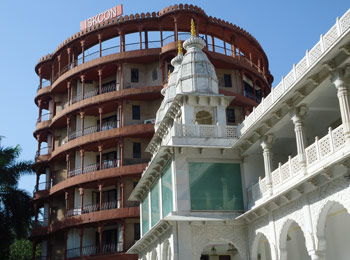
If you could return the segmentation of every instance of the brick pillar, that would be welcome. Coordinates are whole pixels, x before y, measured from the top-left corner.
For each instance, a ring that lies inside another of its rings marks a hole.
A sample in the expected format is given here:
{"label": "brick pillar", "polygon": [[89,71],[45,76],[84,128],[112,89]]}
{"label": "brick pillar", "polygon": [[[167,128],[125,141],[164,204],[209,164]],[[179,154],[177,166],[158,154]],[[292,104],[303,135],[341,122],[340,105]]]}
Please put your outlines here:
{"label": "brick pillar", "polygon": [[84,124],[85,112],[80,112],[81,122],[81,134],[83,137],[84,133]]}
{"label": "brick pillar", "polygon": [[71,83],[69,80],[67,83],[68,100],[68,106],[71,105]]}
{"label": "brick pillar", "polygon": [[98,34],[99,48],[99,57],[102,57],[102,35],[100,34]]}
{"label": "brick pillar", "polygon": [[80,78],[81,78],[82,88],[82,100],[86,99],[85,98],[85,75],[81,75]]}
{"label": "brick pillar", "polygon": [[83,214],[84,206],[84,188],[79,188],[79,191],[81,199],[81,214]]}
{"label": "brick pillar", "polygon": [[85,63],[85,41],[83,40],[79,43],[81,43],[82,53],[82,63]]}
{"label": "brick pillar", "polygon": [[102,158],[103,148],[100,144],[98,147],[99,155],[99,169],[102,170],[103,166]]}
{"label": "brick pillar", "polygon": [[84,156],[85,152],[82,148],[80,151],[81,161],[81,174],[84,174]]}
{"label": "brick pillar", "polygon": [[99,94],[102,94],[102,69],[100,69],[98,70],[99,84]]}
{"label": "brick pillar", "polygon": [[101,184],[99,184],[99,207],[100,211],[102,210],[103,200],[103,185]]}
{"label": "brick pillar", "polygon": [[68,217],[69,205],[69,194],[67,190],[65,193],[65,209],[66,213],[65,211],[65,216]]}

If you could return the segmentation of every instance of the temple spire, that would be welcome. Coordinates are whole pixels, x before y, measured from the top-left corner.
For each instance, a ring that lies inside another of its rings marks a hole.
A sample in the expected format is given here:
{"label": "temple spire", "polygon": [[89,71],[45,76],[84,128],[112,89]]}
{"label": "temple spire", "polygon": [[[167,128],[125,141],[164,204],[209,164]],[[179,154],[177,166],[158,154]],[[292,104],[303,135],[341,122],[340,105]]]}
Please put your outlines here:
{"label": "temple spire", "polygon": [[179,38],[178,45],[178,55],[183,55],[183,51],[181,38],[180,40]]}
{"label": "temple spire", "polygon": [[197,37],[196,31],[195,24],[193,19],[191,19],[191,37]]}

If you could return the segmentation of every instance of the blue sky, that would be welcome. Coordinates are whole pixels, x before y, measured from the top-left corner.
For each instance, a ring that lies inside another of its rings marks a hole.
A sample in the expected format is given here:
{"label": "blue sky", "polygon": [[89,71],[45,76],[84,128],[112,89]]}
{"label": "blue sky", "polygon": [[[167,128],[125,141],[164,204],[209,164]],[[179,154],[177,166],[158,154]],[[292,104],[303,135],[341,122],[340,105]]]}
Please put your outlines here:
{"label": "blue sky", "polygon": [[[117,1],[105,0],[101,1],[83,0],[70,0],[51,1],[43,0],[23,1],[2,0],[0,4],[1,29],[0,44],[0,75],[1,79],[0,106],[0,135],[5,137],[1,144],[6,146],[20,144],[22,148],[21,159],[32,160],[38,146],[32,134],[38,114],[38,110],[34,103],[34,99],[39,80],[34,71],[34,67],[40,57],[55,50],[57,46],[67,38],[78,31],[81,21],[121,3],[124,7],[124,14],[158,11],[177,2],[167,0],[157,1],[153,0],[143,1],[125,0]],[[258,40],[268,56],[271,74],[275,77],[274,86],[280,81],[281,77],[289,72],[293,64],[298,62],[305,54],[306,49],[311,49],[319,39],[335,22],[337,16],[342,16],[350,6],[349,0],[317,0],[302,0],[288,1],[278,0],[254,1],[250,0],[242,1],[227,0],[223,1],[203,1],[191,1],[191,3],[200,6],[208,15],[220,18],[242,27],[249,32]],[[35,181],[35,176],[21,178],[20,187],[32,192]]]}

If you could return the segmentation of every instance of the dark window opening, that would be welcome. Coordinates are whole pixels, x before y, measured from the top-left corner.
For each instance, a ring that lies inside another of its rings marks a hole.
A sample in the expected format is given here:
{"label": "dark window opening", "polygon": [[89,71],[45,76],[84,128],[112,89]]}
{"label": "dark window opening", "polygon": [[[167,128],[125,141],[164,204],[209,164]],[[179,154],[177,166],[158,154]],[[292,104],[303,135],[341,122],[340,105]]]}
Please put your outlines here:
{"label": "dark window opening", "polygon": [[231,74],[224,74],[224,86],[227,87],[232,87],[232,85]]}
{"label": "dark window opening", "polygon": [[133,143],[133,158],[141,158],[141,143]]}
{"label": "dark window opening", "polygon": [[135,242],[140,239],[140,223],[135,223],[134,226],[134,238]]}
{"label": "dark window opening", "polygon": [[261,102],[262,97],[262,93],[261,89],[257,90],[256,88],[256,100],[257,102]]}
{"label": "dark window opening", "polygon": [[245,96],[254,100],[255,96],[254,98],[254,91],[252,86],[245,81],[243,81],[244,87],[244,96]]}
{"label": "dark window opening", "polygon": [[135,68],[132,68],[131,71],[131,82],[137,82],[135,83],[139,82],[139,70]]}
{"label": "dark window opening", "polygon": [[168,64],[167,73],[169,70],[171,74],[172,73],[174,69],[174,67],[170,64]]}
{"label": "dark window opening", "polygon": [[140,120],[140,106],[138,105],[133,105],[132,108],[132,119],[135,120]]}
{"label": "dark window opening", "polygon": [[158,77],[157,69],[154,69],[152,72],[152,80],[155,81],[159,78]]}
{"label": "dark window opening", "polygon": [[230,123],[235,123],[235,110],[232,108],[228,109],[227,110],[227,122]]}

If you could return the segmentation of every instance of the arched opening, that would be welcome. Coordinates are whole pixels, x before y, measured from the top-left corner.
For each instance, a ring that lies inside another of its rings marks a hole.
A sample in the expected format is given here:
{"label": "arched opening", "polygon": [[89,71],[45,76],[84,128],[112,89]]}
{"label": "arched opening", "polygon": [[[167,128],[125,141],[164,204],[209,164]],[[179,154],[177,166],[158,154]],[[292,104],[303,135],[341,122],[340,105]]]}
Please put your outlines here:
{"label": "arched opening", "polygon": [[324,238],[326,243],[325,248],[325,259],[331,259],[344,260],[349,259],[350,251],[349,243],[350,239],[350,216],[346,209],[342,205],[338,203],[330,202],[330,204],[326,206],[321,214],[319,225],[319,229],[322,231],[317,234]]}
{"label": "arched opening", "polygon": [[312,260],[308,253],[306,246],[306,242],[304,234],[300,226],[294,221],[291,221],[286,223],[283,229],[281,236],[281,260]]}
{"label": "arched opening", "polygon": [[200,111],[196,113],[196,115],[195,122],[200,125],[212,125],[213,123],[213,119],[212,114],[207,111]]}
{"label": "arched opening", "polygon": [[252,247],[252,260],[272,260],[271,253],[271,248],[268,240],[265,235],[264,235],[260,233],[256,237]]}
{"label": "arched opening", "polygon": [[226,243],[228,244],[215,244],[206,246],[203,251],[201,255],[200,260],[242,260],[242,258],[239,253],[236,247],[231,243]]}

